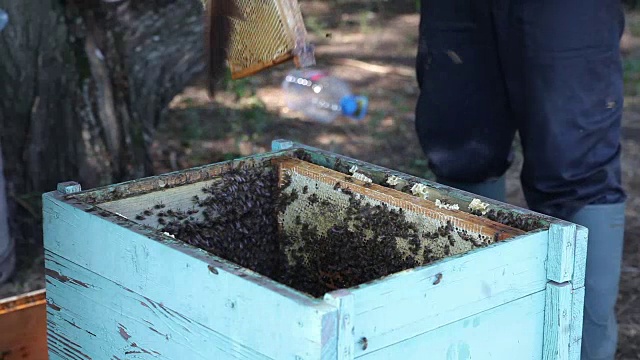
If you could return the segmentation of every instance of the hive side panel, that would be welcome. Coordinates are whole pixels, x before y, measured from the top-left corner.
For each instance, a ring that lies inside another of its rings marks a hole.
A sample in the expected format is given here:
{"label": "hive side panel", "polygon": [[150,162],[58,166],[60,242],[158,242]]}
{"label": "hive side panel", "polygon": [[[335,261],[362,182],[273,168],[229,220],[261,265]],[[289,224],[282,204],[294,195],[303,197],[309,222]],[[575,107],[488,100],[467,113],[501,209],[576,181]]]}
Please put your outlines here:
{"label": "hive side panel", "polygon": [[366,350],[356,346],[356,356],[375,351],[424,334],[437,328],[470,316],[544,290],[547,285],[545,263],[547,251],[547,232],[540,232],[495,245],[488,248],[452,258],[421,269],[406,271],[358,288],[354,290],[356,318],[354,322],[356,339],[368,338],[368,346]]}
{"label": "hive side panel", "polygon": [[364,360],[382,360],[401,359],[405,360],[442,359],[507,360],[540,360],[542,356],[542,333],[543,329],[545,294],[541,291],[491,309],[476,315],[462,319],[458,321],[407,340],[357,357]]}
{"label": "hive side panel", "polygon": [[[178,359],[187,356],[192,359],[268,359],[270,358],[202,325],[196,320],[186,317],[176,310],[138,294],[52,253],[46,251],[47,280],[50,294],[48,307],[49,327],[48,331],[52,349],[61,353],[73,351],[78,355],[84,354],[95,359],[122,358],[136,354],[145,354],[164,359]],[[69,347],[72,338],[75,346]]]}
{"label": "hive side panel", "polygon": [[571,316],[572,316],[571,331],[571,337],[569,345],[569,360],[581,360],[581,355],[582,339],[583,325],[584,307],[585,289],[584,287],[573,290]]}
{"label": "hive side panel", "polygon": [[0,301],[0,359],[7,360],[37,360],[46,358],[47,354],[46,319],[46,302],[43,290],[37,292],[18,297],[7,299]]}
{"label": "hive side panel", "polygon": [[[187,344],[197,341],[199,335],[183,330],[185,322],[211,336],[230,340],[218,343],[221,351],[233,354],[242,349],[250,349],[250,353],[276,359],[295,358],[302,360],[320,358],[332,336],[331,327],[323,331],[323,325],[336,309],[304,296],[208,254],[166,237],[149,238],[143,235],[145,228],[116,217],[103,218],[99,214],[83,212],[81,204],[72,205],[61,201],[53,193],[44,195],[44,223],[48,296],[52,306],[61,308],[51,320],[50,328],[62,329],[63,335],[76,334],[80,330],[66,322],[71,318],[88,317],[101,312],[101,324],[96,325],[113,343],[123,345],[113,351],[129,352],[119,338],[125,340],[119,327],[108,326],[124,319],[119,314],[137,304],[126,323],[145,337],[152,334],[142,328],[148,319],[140,315],[152,308],[160,319],[164,319],[166,335]],[[99,351],[98,341],[87,332],[83,338],[93,350]],[[82,301],[84,307],[63,309],[62,303],[73,306],[73,301]],[[180,324],[172,324],[165,318],[171,314]],[[142,343],[131,336],[128,346]]]}
{"label": "hive side panel", "polygon": [[582,340],[582,332],[584,297],[585,292],[584,288],[572,289],[571,283],[558,284],[549,282],[546,292],[545,324],[544,333],[544,359],[551,360],[562,360],[566,359],[579,360]]}
{"label": "hive side panel", "polygon": [[569,359],[569,346],[571,337],[572,307],[573,303],[572,298],[572,290],[570,284],[559,284],[549,283],[547,287],[546,294],[545,322],[544,335],[544,360],[565,360]]}

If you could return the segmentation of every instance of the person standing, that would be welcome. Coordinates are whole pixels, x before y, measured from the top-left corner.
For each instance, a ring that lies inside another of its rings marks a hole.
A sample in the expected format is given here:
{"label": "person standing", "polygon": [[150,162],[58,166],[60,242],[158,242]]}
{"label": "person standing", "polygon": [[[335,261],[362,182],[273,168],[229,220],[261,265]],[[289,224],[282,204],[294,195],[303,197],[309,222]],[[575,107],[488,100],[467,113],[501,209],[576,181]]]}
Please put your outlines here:
{"label": "person standing", "polygon": [[438,182],[505,202],[505,174],[513,160],[512,145],[516,131],[520,134],[524,160],[521,181],[527,204],[532,210],[585,226],[589,229],[582,350],[582,359],[614,359],[617,345],[617,322],[615,313],[622,259],[626,194],[621,182],[621,119],[623,107],[623,72],[620,51],[620,41],[625,24],[621,0],[422,0],[416,70],[420,93],[416,109],[416,130],[420,143]]}

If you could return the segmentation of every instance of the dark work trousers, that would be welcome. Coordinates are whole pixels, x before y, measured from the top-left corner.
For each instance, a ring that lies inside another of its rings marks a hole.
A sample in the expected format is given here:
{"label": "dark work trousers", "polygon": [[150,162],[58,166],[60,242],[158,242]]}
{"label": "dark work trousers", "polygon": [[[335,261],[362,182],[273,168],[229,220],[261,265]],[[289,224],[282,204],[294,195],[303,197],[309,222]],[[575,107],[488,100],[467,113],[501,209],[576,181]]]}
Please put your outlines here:
{"label": "dark work trousers", "polygon": [[627,199],[621,184],[620,153],[620,130],[623,105],[623,79],[619,44],[624,25],[624,14],[620,0],[422,0],[419,45],[416,68],[420,91],[416,112],[416,131],[432,170],[441,181],[474,183],[501,177],[512,162],[512,145],[515,133],[519,132],[524,155],[522,185],[529,207],[536,211],[565,219],[587,204],[617,203]]}
{"label": "dark work trousers", "polygon": [[422,0],[419,45],[416,70],[421,93],[416,108],[416,131],[430,166],[441,183],[480,183],[503,176],[512,161],[514,132],[519,131],[524,158],[521,182],[528,205],[532,210],[570,221],[576,219],[589,228],[582,360],[602,359],[613,360],[617,338],[614,306],[618,289],[622,248],[624,208],[618,205],[625,202],[626,196],[621,184],[620,144],[621,116],[623,108],[623,77],[619,45],[624,26],[624,14],[619,0]]}

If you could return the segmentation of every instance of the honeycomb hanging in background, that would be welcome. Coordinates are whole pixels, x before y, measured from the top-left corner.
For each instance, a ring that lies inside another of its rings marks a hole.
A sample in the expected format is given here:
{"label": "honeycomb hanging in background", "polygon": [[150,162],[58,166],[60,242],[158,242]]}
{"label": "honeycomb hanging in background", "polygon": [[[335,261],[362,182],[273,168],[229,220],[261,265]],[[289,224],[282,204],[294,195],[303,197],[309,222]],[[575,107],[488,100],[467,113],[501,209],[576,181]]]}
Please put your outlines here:
{"label": "honeycomb hanging in background", "polygon": [[244,16],[244,20],[232,19],[232,29],[228,60],[233,80],[243,78],[282,63],[293,60],[298,67],[307,67],[315,64],[312,47],[306,41],[307,33],[297,0],[233,0]]}

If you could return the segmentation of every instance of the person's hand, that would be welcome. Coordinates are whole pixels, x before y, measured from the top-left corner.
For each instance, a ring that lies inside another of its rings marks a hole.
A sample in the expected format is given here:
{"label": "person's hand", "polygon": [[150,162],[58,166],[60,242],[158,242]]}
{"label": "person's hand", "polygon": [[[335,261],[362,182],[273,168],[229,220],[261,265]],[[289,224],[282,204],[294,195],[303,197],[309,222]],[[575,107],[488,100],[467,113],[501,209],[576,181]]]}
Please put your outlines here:
{"label": "person's hand", "polygon": [[206,4],[205,47],[205,54],[208,71],[208,87],[209,95],[212,99],[215,94],[216,86],[219,80],[224,77],[229,44],[231,35],[231,18],[244,19],[244,17],[233,0],[208,0]]}

